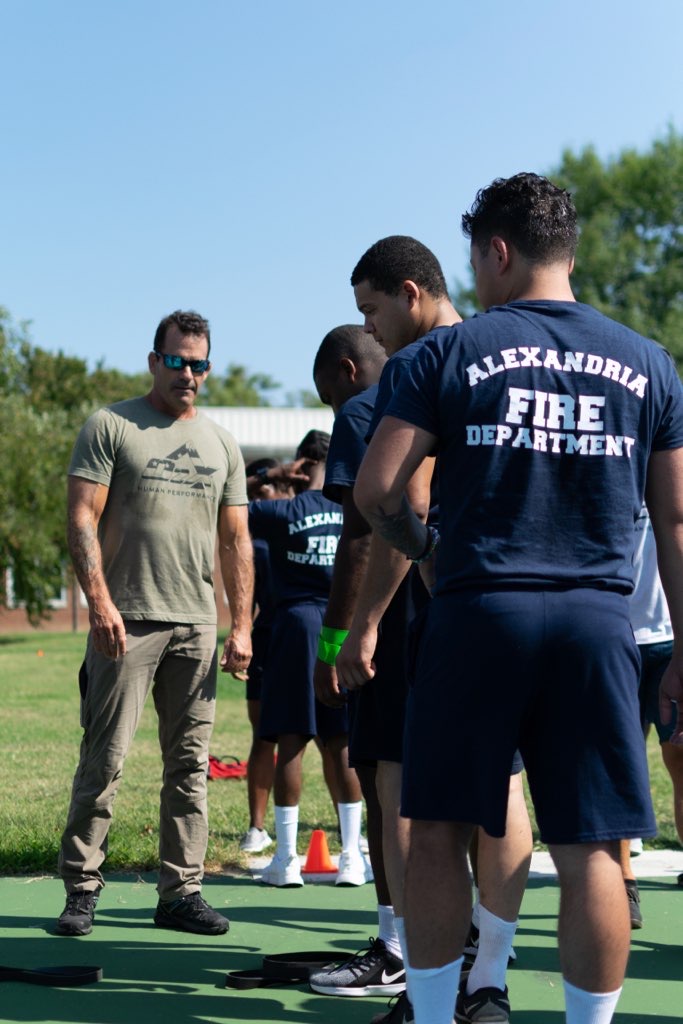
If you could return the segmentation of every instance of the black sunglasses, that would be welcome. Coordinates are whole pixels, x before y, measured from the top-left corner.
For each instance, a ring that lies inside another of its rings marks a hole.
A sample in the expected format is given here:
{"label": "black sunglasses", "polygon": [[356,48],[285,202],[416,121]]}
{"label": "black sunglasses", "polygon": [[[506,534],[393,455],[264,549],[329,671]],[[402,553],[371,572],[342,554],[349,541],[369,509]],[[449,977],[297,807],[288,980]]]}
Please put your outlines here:
{"label": "black sunglasses", "polygon": [[174,370],[180,370],[189,367],[192,373],[196,375],[200,375],[206,372],[210,367],[210,361],[207,359],[195,359],[197,360],[186,359],[178,355],[154,352],[158,359],[162,359],[166,368]]}

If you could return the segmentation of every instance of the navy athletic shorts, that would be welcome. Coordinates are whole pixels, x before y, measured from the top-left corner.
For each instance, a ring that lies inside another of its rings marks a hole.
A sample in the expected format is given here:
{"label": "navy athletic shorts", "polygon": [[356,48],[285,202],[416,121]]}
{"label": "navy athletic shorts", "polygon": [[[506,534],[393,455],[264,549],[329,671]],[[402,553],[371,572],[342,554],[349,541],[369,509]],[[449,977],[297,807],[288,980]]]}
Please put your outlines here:
{"label": "navy athletic shorts", "polygon": [[260,700],[263,675],[270,642],[272,627],[272,620],[264,627],[259,627],[258,618],[251,635],[252,643],[252,658],[247,672],[246,693],[246,700]]}
{"label": "navy athletic shorts", "polygon": [[413,567],[401,584],[380,623],[377,646],[374,657],[377,675],[360,690],[350,695],[350,720],[349,761],[352,766],[372,764],[379,760],[401,763],[403,756],[403,740],[408,679],[407,670],[409,637],[411,623],[422,607],[429,603],[430,598],[417,569]]}
{"label": "navy athletic shorts", "polygon": [[627,598],[615,593],[581,588],[563,591],[464,591],[436,596],[431,602],[419,642],[415,681],[409,696],[403,776],[402,814],[413,819],[468,822],[482,825],[491,836],[504,836],[510,772],[515,749],[522,753],[542,841],[559,844],[651,836],[656,833],[638,705],[639,654],[631,630]]}
{"label": "navy athletic shorts", "polygon": [[346,709],[328,709],[314,698],[313,672],[317,655],[318,640],[326,603],[311,601],[279,606],[276,610],[272,625],[269,653],[262,680],[259,737],[275,742],[279,735],[296,734],[311,737],[318,735],[323,741],[348,732],[348,715]]}
{"label": "navy athletic shorts", "polygon": [[655,725],[660,743],[670,740],[675,724],[675,714],[667,726],[662,723],[659,711],[659,686],[665,670],[671,660],[673,649],[673,641],[638,645],[641,658],[641,666],[639,692],[641,723],[644,731],[649,724]]}

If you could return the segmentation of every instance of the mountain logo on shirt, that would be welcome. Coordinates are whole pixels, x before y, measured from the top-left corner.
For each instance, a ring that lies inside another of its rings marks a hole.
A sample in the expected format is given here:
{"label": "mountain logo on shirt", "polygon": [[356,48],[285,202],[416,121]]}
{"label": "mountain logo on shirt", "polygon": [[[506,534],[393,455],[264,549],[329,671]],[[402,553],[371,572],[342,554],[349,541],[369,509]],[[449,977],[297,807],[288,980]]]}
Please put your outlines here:
{"label": "mountain logo on shirt", "polygon": [[218,469],[203,465],[199,454],[195,448],[188,444],[184,444],[164,458],[153,458],[149,460],[146,469],[142,475],[142,480],[148,481],[154,480],[196,491],[210,490],[210,478]]}

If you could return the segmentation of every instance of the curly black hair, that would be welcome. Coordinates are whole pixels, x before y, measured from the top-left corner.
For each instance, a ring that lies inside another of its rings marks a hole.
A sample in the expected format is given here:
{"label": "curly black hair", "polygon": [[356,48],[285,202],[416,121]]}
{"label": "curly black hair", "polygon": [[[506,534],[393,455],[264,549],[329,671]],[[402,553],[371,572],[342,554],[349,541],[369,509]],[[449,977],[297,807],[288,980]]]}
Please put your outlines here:
{"label": "curly black hair", "polygon": [[487,187],[479,190],[470,211],[462,215],[462,232],[486,255],[493,235],[498,235],[509,240],[528,262],[546,264],[571,259],[575,253],[578,237],[576,211],[570,193],[553,184],[550,180],[537,174],[524,172],[506,179],[498,178]]}

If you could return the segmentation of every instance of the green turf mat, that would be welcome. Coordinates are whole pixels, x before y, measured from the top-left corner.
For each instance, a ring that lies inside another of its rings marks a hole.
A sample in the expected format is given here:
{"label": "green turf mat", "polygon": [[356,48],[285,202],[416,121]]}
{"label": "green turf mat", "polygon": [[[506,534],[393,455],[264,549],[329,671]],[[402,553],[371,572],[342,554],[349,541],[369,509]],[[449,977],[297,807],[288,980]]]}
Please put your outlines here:
{"label": "green turf mat", "polygon": [[[318,950],[344,951],[362,948],[377,928],[374,887],[336,888],[330,884],[307,884],[303,889],[281,890],[264,887],[247,878],[207,878],[203,892],[208,901],[232,920],[229,934],[212,938],[156,929],[151,922],[157,898],[152,877],[111,876],[99,902],[93,934],[79,939],[52,936],[53,923],[63,906],[63,890],[59,879],[15,877],[0,878],[0,963],[12,966],[35,967],[65,964],[98,964],[105,970],[103,982],[79,989],[40,988],[18,982],[0,985],[0,1021],[43,1022],[47,1024],[217,1024],[293,1022],[363,1024],[384,1007],[382,999],[325,997],[312,993],[303,985],[242,991],[224,988],[225,972],[260,967],[263,954]],[[683,1017],[683,891],[669,879],[640,881],[645,928],[634,933],[629,975],[614,1024],[680,1024]],[[525,898],[515,945],[519,960],[508,974],[513,1024],[564,1024],[562,988],[555,939],[558,890],[553,877],[531,879]]]}

